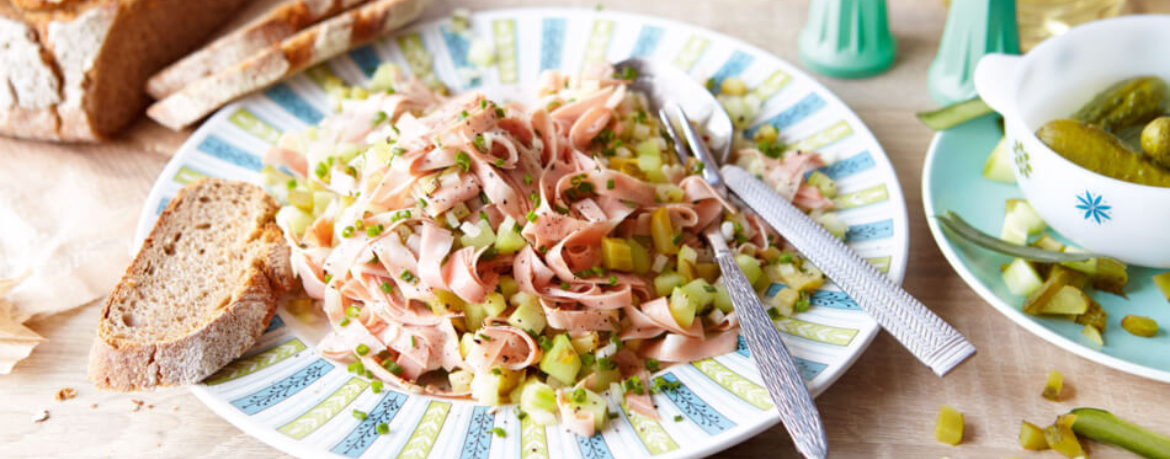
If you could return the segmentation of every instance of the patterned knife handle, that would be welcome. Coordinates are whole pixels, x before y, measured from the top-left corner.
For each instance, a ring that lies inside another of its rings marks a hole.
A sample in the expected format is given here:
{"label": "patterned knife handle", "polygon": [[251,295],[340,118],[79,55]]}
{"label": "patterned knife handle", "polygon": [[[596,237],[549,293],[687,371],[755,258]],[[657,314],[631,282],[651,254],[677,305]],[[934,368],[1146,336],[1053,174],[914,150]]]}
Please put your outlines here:
{"label": "patterned knife handle", "polygon": [[809,260],[840,286],[871,317],[896,339],[920,361],[941,377],[977,351],[961,334],[826,230],[745,170],[736,166],[723,166],[721,171],[729,188],[745,202]]}

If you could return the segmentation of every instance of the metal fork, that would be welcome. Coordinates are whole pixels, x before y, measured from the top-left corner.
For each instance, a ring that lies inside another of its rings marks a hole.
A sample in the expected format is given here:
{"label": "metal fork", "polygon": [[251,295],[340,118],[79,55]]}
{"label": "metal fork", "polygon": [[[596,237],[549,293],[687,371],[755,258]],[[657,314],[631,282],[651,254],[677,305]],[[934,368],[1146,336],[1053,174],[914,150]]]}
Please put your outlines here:
{"label": "metal fork", "polygon": [[[801,454],[808,458],[825,458],[828,447],[823,425],[817,408],[780,335],[757,295],[736,261],[716,221],[702,232],[713,249],[734,307],[739,316],[740,327],[763,380],[783,423]],[[688,155],[706,164],[716,164],[702,140],[697,136],[685,114],[677,104],[670,102],[658,109],[658,115],[683,163]],[[703,178],[725,197],[729,195],[717,169],[703,167]],[[673,111],[686,138],[686,142],[679,138],[667,110]]]}
{"label": "metal fork", "polygon": [[869,315],[920,361],[941,377],[975,353],[976,349],[964,336],[843,243],[753,175],[734,165],[723,165],[728,158],[734,132],[731,121],[711,94],[686,73],[667,64],[659,64],[643,58],[631,58],[616,64],[619,69],[632,68],[637,75],[631,86],[637,91],[646,94],[655,107],[663,107],[666,101],[678,102],[686,113],[701,121],[705,139],[694,144],[703,146],[708,144],[720,154],[716,161],[706,154],[704,171],[720,171],[731,196],[739,198],[808,259],[825,273]]}

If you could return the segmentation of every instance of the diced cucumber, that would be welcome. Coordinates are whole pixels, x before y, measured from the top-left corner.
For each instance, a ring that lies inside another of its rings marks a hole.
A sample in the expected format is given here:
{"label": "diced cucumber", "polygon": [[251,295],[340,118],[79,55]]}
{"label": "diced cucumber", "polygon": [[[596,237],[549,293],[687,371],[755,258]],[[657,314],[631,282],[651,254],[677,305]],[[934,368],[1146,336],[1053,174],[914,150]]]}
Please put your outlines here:
{"label": "diced cucumber", "polygon": [[1025,313],[1036,315],[1040,313],[1041,309],[1065,286],[1071,285],[1078,288],[1086,284],[1087,278],[1084,274],[1070,269],[1060,265],[1054,265],[1050,271],[1047,278],[1040,288],[1028,297],[1023,304],[1022,308]]}
{"label": "diced cucumber", "polygon": [[480,403],[493,406],[497,406],[508,402],[502,395],[506,394],[512,390],[524,372],[515,371],[497,367],[490,371],[477,374],[471,383],[472,396]]}
{"label": "diced cucumber", "polygon": [[696,250],[691,247],[686,245],[681,245],[677,257],[677,271],[689,281],[697,277],[697,273],[695,269],[698,255]]}
{"label": "diced cucumber", "polygon": [[1026,200],[1018,199],[1008,199],[1005,204],[1006,216],[1004,220],[1014,218],[1019,226],[1025,230],[1028,235],[1032,235],[1039,234],[1047,228],[1046,223],[1035,210]]}
{"label": "diced cucumber", "polygon": [[453,293],[449,291],[440,289],[433,289],[432,293],[435,299],[429,301],[428,304],[433,312],[437,314],[442,314],[461,311],[465,309],[466,304],[463,300]]}
{"label": "diced cucumber", "polygon": [[465,232],[460,238],[461,244],[466,247],[469,246],[480,248],[486,247],[493,244],[496,240],[496,235],[491,227],[490,222],[484,220],[480,220],[474,225],[475,229]]}
{"label": "diced cucumber", "polygon": [[716,296],[717,290],[704,279],[698,278],[680,287],[679,288],[689,296],[693,300],[696,302],[697,311],[703,311],[712,304]]}
{"label": "diced cucumber", "polygon": [[833,235],[839,239],[844,240],[848,230],[848,224],[843,221],[835,212],[824,212],[813,219]]}
{"label": "diced cucumber", "polygon": [[313,205],[312,210],[314,217],[320,217],[332,202],[338,195],[329,191],[315,191],[313,194]]}
{"label": "diced cucumber", "polygon": [[781,316],[787,317],[794,315],[795,305],[800,296],[800,292],[791,288],[782,288],[768,303],[773,306]]}
{"label": "diced cucumber", "polygon": [[644,275],[649,271],[652,264],[652,260],[649,251],[639,242],[631,238],[627,240],[632,260],[632,273],[640,275]]}
{"label": "diced cucumber", "polygon": [[280,209],[277,214],[276,220],[280,226],[285,228],[289,231],[296,235],[302,235],[307,227],[312,224],[314,220],[312,215],[296,207],[287,206]]}
{"label": "diced cucumber", "polygon": [[498,232],[495,236],[495,247],[499,254],[505,255],[515,253],[527,245],[527,242],[520,233],[520,229],[513,218],[508,215],[498,228]]}
{"label": "diced cucumber", "polygon": [[534,379],[529,379],[525,384],[522,390],[519,403],[520,409],[527,413],[538,425],[549,425],[556,424],[557,420],[556,415],[558,408],[556,402],[556,393],[551,387]]}
{"label": "diced cucumber", "polygon": [[656,191],[656,197],[660,202],[674,203],[681,202],[686,192],[679,186],[669,183],[655,185]]}
{"label": "diced cucumber", "polygon": [[463,307],[464,315],[464,320],[467,330],[471,331],[475,331],[482,327],[484,321],[488,316],[483,304],[473,303],[465,303]]}
{"label": "diced cucumber", "polygon": [[683,285],[686,281],[685,277],[675,272],[670,271],[666,271],[655,277],[654,282],[656,293],[660,296],[666,296],[670,294],[674,288]]}
{"label": "diced cucumber", "polygon": [[657,142],[652,139],[649,139],[638,143],[635,147],[635,152],[638,157],[649,156],[656,157],[660,157],[661,153]]}
{"label": "diced cucumber", "polygon": [[472,372],[465,370],[457,370],[448,374],[448,379],[453,391],[458,392],[463,392],[470,391],[474,376]]}
{"label": "diced cucumber", "polygon": [[983,177],[989,180],[1003,183],[1014,184],[1016,181],[1013,171],[1014,165],[1013,159],[1005,138],[999,141],[999,142],[989,155],[985,163],[983,171]]}
{"label": "diced cucumber", "polygon": [[1009,265],[1007,269],[1002,274],[1004,282],[1011,293],[1018,296],[1029,296],[1041,287],[1043,281],[1035,270],[1028,261],[1021,258],[1015,258]]}
{"label": "diced cucumber", "polygon": [[730,298],[729,292],[725,284],[717,284],[715,287],[717,291],[713,303],[716,308],[725,313],[728,313],[734,310],[734,306]]}
{"label": "diced cucumber", "polygon": [[299,187],[288,189],[287,194],[289,204],[298,208],[306,212],[312,212],[314,204],[313,197],[313,192],[305,188]]}
{"label": "diced cucumber", "polygon": [[[513,304],[517,306],[508,319],[508,323],[517,328],[539,334],[543,331],[547,324],[546,318],[537,298],[525,292],[518,292],[513,297]],[[522,298],[519,302],[516,298]]]}
{"label": "diced cucumber", "polygon": [[502,293],[492,292],[486,295],[485,300],[481,305],[488,317],[494,317],[500,315],[507,308],[507,304]]}
{"label": "diced cucumber", "polygon": [[261,175],[262,183],[266,186],[272,187],[273,186],[283,185],[294,179],[294,177],[270,166],[271,165],[265,165],[261,171]]}
{"label": "diced cucumber", "polygon": [[551,347],[543,356],[540,363],[540,369],[551,377],[566,385],[571,385],[575,383],[577,374],[581,366],[581,361],[567,334],[562,333],[555,337]]}
{"label": "diced cucumber", "polygon": [[498,283],[500,292],[506,298],[510,299],[519,291],[519,287],[513,276],[506,274],[501,276]]}
{"label": "diced cucumber", "polygon": [[637,164],[639,169],[645,174],[660,173],[662,172],[663,163],[661,157],[657,155],[639,155],[637,158]]}
{"label": "diced cucumber", "polygon": [[837,196],[837,186],[834,180],[829,177],[821,171],[813,171],[806,180],[806,183],[811,186],[816,187],[824,197],[831,199]]}
{"label": "diced cucumber", "polygon": [[607,269],[628,272],[633,270],[634,266],[634,262],[631,248],[626,240],[614,238],[604,237],[601,242],[602,263]]}
{"label": "diced cucumber", "polygon": [[681,328],[688,329],[692,326],[697,308],[697,302],[693,299],[682,289],[677,287],[672,291],[669,303],[669,307],[672,315]]}
{"label": "diced cucumber", "polygon": [[460,352],[463,358],[465,358],[469,355],[472,348],[475,344],[474,337],[474,333],[465,333],[460,337],[459,346]]}
{"label": "diced cucumber", "polygon": [[[593,415],[595,431],[599,432],[603,430],[609,421],[608,410],[608,405],[604,398],[595,392],[587,389],[583,389],[585,396],[583,401],[576,401],[570,396],[570,400],[569,405],[573,410],[587,412]],[[577,391],[574,389],[564,389],[571,393]]]}
{"label": "diced cucumber", "polygon": [[600,338],[598,333],[594,331],[576,334],[576,336],[570,336],[570,340],[572,343],[574,349],[579,355],[594,352],[599,346],[600,342]]}
{"label": "diced cucumber", "polygon": [[743,272],[749,283],[755,285],[763,274],[763,272],[758,259],[749,255],[743,254],[735,255],[735,260]]}

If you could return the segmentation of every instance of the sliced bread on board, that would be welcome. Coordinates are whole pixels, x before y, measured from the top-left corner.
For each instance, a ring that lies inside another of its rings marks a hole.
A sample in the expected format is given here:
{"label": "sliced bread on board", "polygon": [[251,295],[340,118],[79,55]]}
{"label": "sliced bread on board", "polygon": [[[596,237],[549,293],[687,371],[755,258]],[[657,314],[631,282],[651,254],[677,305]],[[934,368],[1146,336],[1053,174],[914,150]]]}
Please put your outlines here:
{"label": "sliced bread on board", "polygon": [[321,20],[335,15],[368,0],[255,0],[236,18],[237,24],[229,24],[222,29],[229,32],[193,53],[170,65],[149,79],[146,88],[148,93],[155,99],[162,99],[196,80],[215,74],[241,62],[268,47]]}
{"label": "sliced bread on board", "polygon": [[374,0],[365,4],[318,23],[260,52],[243,62],[211,76],[200,79],[150,106],[147,111],[148,116],[171,129],[181,129],[201,119],[223,105],[250,92],[261,89],[300,71],[401,27],[419,16],[430,0]]}
{"label": "sliced bread on board", "polygon": [[202,179],[187,186],[167,205],[130,267],[103,306],[96,338],[90,353],[88,377],[98,388],[119,391],[147,390],[157,387],[197,383],[240,356],[255,343],[274,315],[279,294],[293,287],[294,279],[289,259],[289,249],[274,219],[279,207],[261,188],[250,184],[219,179]]}
{"label": "sliced bread on board", "polygon": [[247,0],[66,0],[59,2],[36,0],[0,0],[0,135],[62,141],[95,141],[110,137],[137,117],[149,100],[143,88],[146,80],[166,64],[191,51]]}

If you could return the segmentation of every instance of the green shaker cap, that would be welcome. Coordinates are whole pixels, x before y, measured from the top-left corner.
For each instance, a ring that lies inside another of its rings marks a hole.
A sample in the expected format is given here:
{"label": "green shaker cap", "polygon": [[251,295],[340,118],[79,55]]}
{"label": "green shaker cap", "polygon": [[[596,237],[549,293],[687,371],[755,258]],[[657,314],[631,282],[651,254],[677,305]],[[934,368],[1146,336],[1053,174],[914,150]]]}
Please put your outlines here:
{"label": "green shaker cap", "polygon": [[842,78],[860,78],[875,75],[884,71],[893,63],[895,56],[895,41],[888,27],[887,6],[886,0],[811,0],[808,21],[799,36],[800,58],[804,65],[815,72],[828,76]]}
{"label": "green shaker cap", "polygon": [[942,106],[973,98],[976,94],[973,77],[978,62],[984,55],[993,53],[1020,54],[1015,0],[952,0],[937,56],[929,69],[928,84],[931,97]]}

